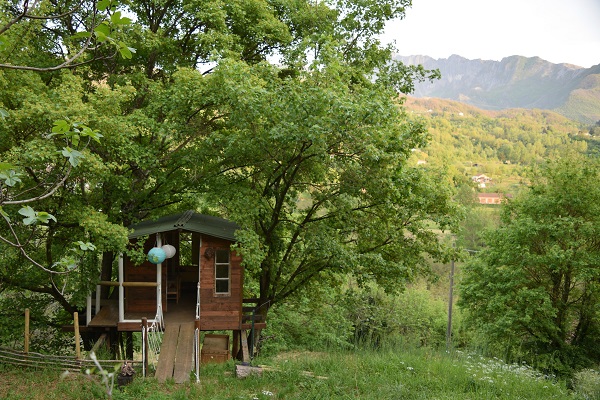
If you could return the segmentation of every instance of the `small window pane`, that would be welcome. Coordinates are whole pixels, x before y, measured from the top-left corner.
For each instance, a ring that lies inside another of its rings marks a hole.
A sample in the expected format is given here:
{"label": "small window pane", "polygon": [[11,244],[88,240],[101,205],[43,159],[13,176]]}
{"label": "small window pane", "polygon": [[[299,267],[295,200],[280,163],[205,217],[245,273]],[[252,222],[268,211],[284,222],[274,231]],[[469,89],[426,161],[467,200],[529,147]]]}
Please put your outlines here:
{"label": "small window pane", "polygon": [[229,291],[229,280],[217,280],[215,283],[217,293],[228,293]]}
{"label": "small window pane", "polygon": [[229,278],[229,266],[227,265],[217,265],[216,268],[216,278]]}
{"label": "small window pane", "polygon": [[227,250],[217,250],[216,253],[216,263],[229,263],[229,251]]}

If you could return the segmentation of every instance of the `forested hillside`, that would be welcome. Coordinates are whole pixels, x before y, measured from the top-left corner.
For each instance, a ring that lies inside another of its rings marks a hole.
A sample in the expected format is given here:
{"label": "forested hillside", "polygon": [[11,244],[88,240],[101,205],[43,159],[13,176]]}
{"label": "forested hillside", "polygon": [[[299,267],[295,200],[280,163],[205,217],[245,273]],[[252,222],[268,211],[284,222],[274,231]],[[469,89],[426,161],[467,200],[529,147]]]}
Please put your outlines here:
{"label": "forested hillside", "polygon": [[427,121],[431,138],[428,146],[414,153],[417,160],[433,167],[441,168],[448,167],[457,176],[467,177],[472,175],[485,174],[493,178],[492,186],[485,189],[488,191],[513,192],[517,190],[524,171],[531,165],[563,153],[567,150],[586,154],[591,147],[588,142],[596,143],[589,135],[590,128],[548,110],[511,109],[499,111],[484,110],[456,101],[433,98],[421,99],[409,96],[404,104],[411,117]]}

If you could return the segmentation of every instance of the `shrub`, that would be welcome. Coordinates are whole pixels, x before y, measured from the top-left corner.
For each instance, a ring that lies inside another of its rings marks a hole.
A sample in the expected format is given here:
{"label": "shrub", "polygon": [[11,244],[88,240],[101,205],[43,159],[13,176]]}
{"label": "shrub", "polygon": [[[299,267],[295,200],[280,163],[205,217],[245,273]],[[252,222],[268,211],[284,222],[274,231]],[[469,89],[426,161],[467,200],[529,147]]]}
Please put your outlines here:
{"label": "shrub", "polygon": [[590,369],[585,369],[575,373],[572,382],[572,387],[575,392],[580,395],[586,399],[600,399],[600,372]]}

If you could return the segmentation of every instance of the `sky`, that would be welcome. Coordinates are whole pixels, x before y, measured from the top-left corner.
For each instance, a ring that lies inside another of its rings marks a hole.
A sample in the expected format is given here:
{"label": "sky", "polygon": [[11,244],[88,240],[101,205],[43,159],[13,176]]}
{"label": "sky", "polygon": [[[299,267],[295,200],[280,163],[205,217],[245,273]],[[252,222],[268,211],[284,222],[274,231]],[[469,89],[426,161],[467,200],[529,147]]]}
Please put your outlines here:
{"label": "sky", "polygon": [[588,68],[600,63],[600,0],[412,0],[412,7],[407,9],[405,19],[388,22],[382,41],[387,43],[394,39],[400,56],[425,55],[435,58],[447,58],[453,53],[469,59],[497,60],[514,55],[530,57],[536,56],[553,63],[568,63]]}

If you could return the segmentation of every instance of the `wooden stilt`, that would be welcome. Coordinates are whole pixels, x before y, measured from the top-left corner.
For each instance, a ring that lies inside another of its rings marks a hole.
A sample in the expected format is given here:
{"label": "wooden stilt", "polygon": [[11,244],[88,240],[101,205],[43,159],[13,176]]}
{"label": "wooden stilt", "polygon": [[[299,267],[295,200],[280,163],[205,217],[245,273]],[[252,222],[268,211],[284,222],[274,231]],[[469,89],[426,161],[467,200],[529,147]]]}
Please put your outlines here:
{"label": "wooden stilt", "polygon": [[133,342],[133,332],[126,332],[126,359],[132,360],[134,355]]}
{"label": "wooden stilt", "polygon": [[76,355],[76,359],[79,360],[81,359],[80,336],[79,327],[79,321],[78,312],[74,312],[74,323],[75,343]]}
{"label": "wooden stilt", "polygon": [[24,351],[26,355],[29,351],[30,331],[30,311],[27,307],[27,309],[25,309],[25,322],[24,343]]}
{"label": "wooden stilt", "polygon": [[248,346],[247,334],[246,330],[242,330],[240,331],[241,335],[242,357],[242,362],[246,362],[248,363],[251,361]]}
{"label": "wooden stilt", "polygon": [[[148,353],[149,349],[148,342],[148,323],[147,318],[143,317],[142,320],[143,343],[144,351],[144,361],[143,359],[144,369],[143,367],[145,374],[148,369]],[[146,374],[143,375],[146,376]]]}
{"label": "wooden stilt", "polygon": [[233,337],[232,354],[235,359],[240,360],[240,354],[239,356],[240,348],[240,331],[238,330],[234,330],[233,333]]}

